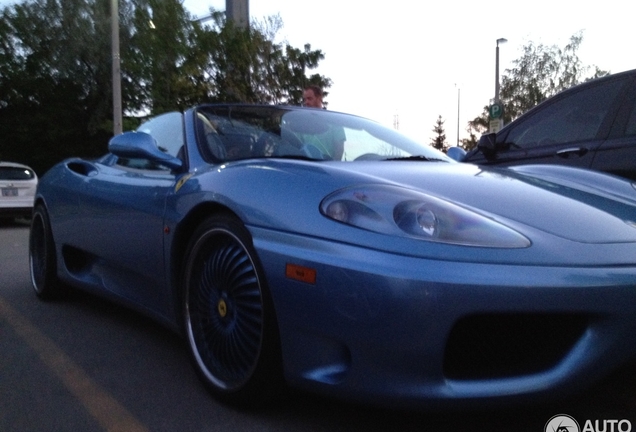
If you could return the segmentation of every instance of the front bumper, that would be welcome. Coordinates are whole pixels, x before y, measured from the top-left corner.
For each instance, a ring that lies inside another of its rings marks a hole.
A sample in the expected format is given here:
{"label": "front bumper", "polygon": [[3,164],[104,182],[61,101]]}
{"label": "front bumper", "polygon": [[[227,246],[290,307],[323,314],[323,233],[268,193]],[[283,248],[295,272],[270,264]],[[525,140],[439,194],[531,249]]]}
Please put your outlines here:
{"label": "front bumper", "polygon": [[[541,400],[566,395],[586,386],[636,357],[636,266],[570,267],[526,266],[462,263],[417,258],[277,232],[251,228],[273,298],[280,330],[285,376],[291,385],[348,399],[406,406],[433,406],[463,403]],[[291,263],[316,272],[315,284],[286,277],[286,266]]]}

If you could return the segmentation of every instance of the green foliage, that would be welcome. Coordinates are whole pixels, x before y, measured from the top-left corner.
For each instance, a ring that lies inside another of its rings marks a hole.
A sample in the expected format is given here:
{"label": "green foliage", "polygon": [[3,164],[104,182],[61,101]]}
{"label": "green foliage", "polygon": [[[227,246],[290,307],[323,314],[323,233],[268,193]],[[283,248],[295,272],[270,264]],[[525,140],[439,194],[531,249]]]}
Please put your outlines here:
{"label": "green foliage", "polygon": [[[544,100],[558,93],[583,81],[590,68],[583,65],[577,54],[579,48],[583,38],[582,32],[571,36],[569,43],[563,48],[555,46],[536,45],[531,42],[523,48],[523,56],[513,62],[514,67],[502,77],[501,98],[504,103],[504,121],[508,123]],[[596,68],[592,78],[608,74]]]}
{"label": "green foliage", "polygon": [[302,50],[288,45],[274,42],[275,36],[282,26],[282,22],[279,16],[270,17],[262,22],[255,22],[249,30],[235,26],[232,22],[226,22],[224,13],[213,12],[211,26],[196,29],[199,33],[198,41],[202,52],[208,53],[202,72],[209,82],[207,98],[214,102],[236,102],[284,104],[301,104],[303,88],[311,83],[326,88],[331,87],[331,80],[317,74],[307,76],[308,70],[315,69],[325,55],[319,50],[311,50],[310,44],[306,44]]}
{"label": "green foliage", "polygon": [[129,112],[140,111],[156,113],[185,108],[184,103],[190,90],[184,87],[181,68],[191,48],[189,42],[190,18],[182,6],[180,0],[131,0],[130,16],[124,19],[130,23],[124,27],[128,31],[126,44],[120,44],[122,55],[122,67],[123,93],[136,96],[132,99],[124,100],[124,106]]}
{"label": "green foliage", "polygon": [[[562,49],[556,46],[536,45],[531,41],[522,48],[523,53],[521,57],[513,61],[513,68],[506,70],[502,76],[500,92],[500,97],[504,107],[504,122],[508,123],[546,99],[570,87],[587,80],[603,76],[609,73],[594,66],[590,75],[591,67],[584,66],[578,56],[577,52],[583,39],[582,31],[571,37],[568,43]],[[488,106],[485,106],[481,115],[469,122],[469,132],[473,135],[482,134],[488,131]],[[464,148],[469,149],[477,143],[472,137],[467,140],[463,140]]]}
{"label": "green foliage", "polygon": [[441,115],[439,115],[434,127],[432,130],[435,134],[431,141],[431,146],[439,150],[444,151],[448,148],[448,143],[447,145],[444,126],[444,122]]}
{"label": "green foliage", "polygon": [[[71,156],[93,157],[104,153],[112,131],[112,66],[110,0],[24,0],[18,4],[2,9],[0,19],[0,158],[29,164],[40,173],[61,159]],[[302,101],[302,89],[309,84],[316,84],[328,89],[332,80],[318,74],[309,74],[325,56],[307,44],[301,49],[274,41],[283,25],[279,16],[269,17],[261,22],[254,21],[249,29],[240,28],[225,20],[225,13],[211,10],[211,22],[198,22],[183,8],[182,0],[119,0],[120,46],[122,90],[125,130],[136,127],[138,121],[133,117],[151,115],[173,110],[182,110],[197,103],[212,102],[283,103],[298,104]]]}
{"label": "green foliage", "polygon": [[49,167],[51,162],[77,153],[92,156],[104,152],[105,146],[90,146],[94,139],[103,141],[106,136],[102,128],[104,116],[109,112],[109,88],[103,86],[104,78],[110,76],[105,67],[110,68],[109,50],[101,52],[108,44],[104,39],[108,34],[107,1],[88,3],[82,0],[52,0],[36,0],[4,8],[0,22],[0,135],[0,158],[7,160],[14,160],[28,163],[40,172]]}
{"label": "green foliage", "polygon": [[[477,135],[475,130],[469,124],[466,128],[467,133],[469,134],[468,138],[464,138],[460,140],[460,145],[464,150],[468,151],[476,147],[479,139]],[[482,126],[483,130],[487,130],[487,125]],[[475,119],[479,121],[479,118]]]}

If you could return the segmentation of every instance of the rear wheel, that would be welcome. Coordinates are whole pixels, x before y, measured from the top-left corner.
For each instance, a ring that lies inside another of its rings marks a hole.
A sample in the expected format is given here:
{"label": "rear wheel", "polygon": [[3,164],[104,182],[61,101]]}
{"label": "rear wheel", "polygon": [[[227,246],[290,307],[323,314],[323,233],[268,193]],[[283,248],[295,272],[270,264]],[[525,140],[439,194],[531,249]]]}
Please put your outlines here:
{"label": "rear wheel", "polygon": [[280,394],[282,380],[280,346],[273,305],[248,232],[239,220],[226,214],[207,219],[199,226],[189,245],[184,268],[184,310],[185,326],[189,348],[197,373],[212,393],[221,400],[235,404],[248,405],[261,404]]}
{"label": "rear wheel", "polygon": [[57,277],[57,261],[54,241],[52,235],[49,218],[46,209],[42,204],[37,204],[32,215],[29,242],[29,262],[32,285],[38,297],[42,299],[47,300],[60,297],[64,291]]}

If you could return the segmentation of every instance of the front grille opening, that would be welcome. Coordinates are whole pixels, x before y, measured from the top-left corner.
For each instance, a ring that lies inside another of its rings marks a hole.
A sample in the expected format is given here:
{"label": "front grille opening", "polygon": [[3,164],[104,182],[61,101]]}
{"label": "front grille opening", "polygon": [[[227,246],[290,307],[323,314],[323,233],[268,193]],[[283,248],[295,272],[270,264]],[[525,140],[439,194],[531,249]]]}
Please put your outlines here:
{"label": "front grille opening", "polygon": [[491,314],[464,317],[457,322],[451,331],[446,348],[444,362],[444,373],[447,378],[465,380],[503,378],[531,374],[547,370],[562,360],[584,333],[588,325],[588,317],[578,314]]}

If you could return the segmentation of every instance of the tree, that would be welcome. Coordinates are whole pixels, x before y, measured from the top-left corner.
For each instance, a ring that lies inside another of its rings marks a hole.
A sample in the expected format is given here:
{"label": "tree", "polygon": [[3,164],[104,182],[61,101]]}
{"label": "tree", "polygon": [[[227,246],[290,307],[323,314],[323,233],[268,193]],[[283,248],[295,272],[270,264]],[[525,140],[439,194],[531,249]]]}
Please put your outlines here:
{"label": "tree", "polygon": [[469,134],[468,138],[464,138],[460,140],[461,144],[460,145],[463,149],[467,151],[473,148],[477,145],[479,139],[474,130],[469,126],[465,127],[468,134]]}
{"label": "tree", "polygon": [[[609,74],[595,66],[591,67],[584,66],[578,56],[577,52],[583,39],[582,31],[570,37],[569,41],[562,49],[556,46],[536,45],[530,42],[522,48],[523,53],[521,57],[513,61],[513,68],[506,70],[502,76],[502,82],[500,92],[500,97],[504,107],[504,122],[508,123],[546,99],[576,84]],[[482,114],[468,123],[471,134],[480,135],[488,131],[488,106],[485,106]],[[473,140],[465,140],[464,148],[476,144]]]}
{"label": "tree", "polygon": [[571,37],[568,44],[562,49],[555,46],[536,45],[531,42],[523,48],[523,56],[513,62],[514,67],[506,72],[502,78],[501,98],[504,103],[504,121],[509,122],[546,99],[568,88],[587,80],[606,75],[609,73],[595,68],[593,75],[586,77],[591,67],[584,67],[577,54],[583,38],[581,31]]}
{"label": "tree", "polygon": [[[93,156],[104,152],[106,136],[102,124],[110,108],[109,100],[110,86],[104,82],[110,75],[110,62],[108,44],[108,1],[64,0],[63,7],[61,1],[35,0],[3,8],[0,27],[0,126],[0,156],[4,159],[24,161],[40,172],[50,166],[50,162],[75,154]],[[100,147],[95,142],[103,142]]]}
{"label": "tree", "polygon": [[443,151],[449,146],[446,141],[446,137],[444,127],[444,122],[441,115],[439,115],[436,121],[434,129],[432,130],[436,135],[432,138],[431,145],[437,149]]}
{"label": "tree", "polygon": [[[0,19],[0,158],[27,163],[41,173],[60,160],[70,156],[94,157],[103,154],[112,132],[112,78],[110,0],[24,0],[20,3],[2,8]],[[225,14],[211,10],[213,18],[210,25],[192,21],[193,17],[183,9],[182,0],[119,0],[120,46],[122,73],[122,96],[125,130],[135,126],[137,116],[153,115],[206,102],[300,103],[304,86],[310,83],[329,89],[332,80],[318,74],[308,75],[325,56],[307,44],[301,49],[274,41],[282,25],[280,17],[270,17],[261,22],[256,21],[246,30],[225,21]]]}
{"label": "tree", "polygon": [[282,27],[282,21],[279,16],[268,17],[263,23],[257,21],[247,29],[236,26],[231,22],[226,22],[224,13],[213,12],[211,26],[197,29],[197,46],[208,55],[202,75],[209,79],[208,100],[218,102],[232,102],[301,104],[303,87],[313,83],[325,89],[331,87],[331,80],[318,74],[307,76],[308,71],[316,68],[325,55],[319,50],[312,50],[310,44],[305,44],[302,50],[289,45],[274,42],[277,33]]}
{"label": "tree", "polygon": [[190,101],[189,95],[193,92],[189,80],[185,77],[184,70],[190,71],[184,64],[196,42],[192,40],[190,16],[183,8],[181,0],[131,0],[131,24],[128,28],[131,33],[127,37],[129,41],[128,45],[123,45],[122,70],[127,89],[137,97],[133,100],[129,100],[126,107],[129,111],[140,110],[157,114],[176,109],[184,109]]}

